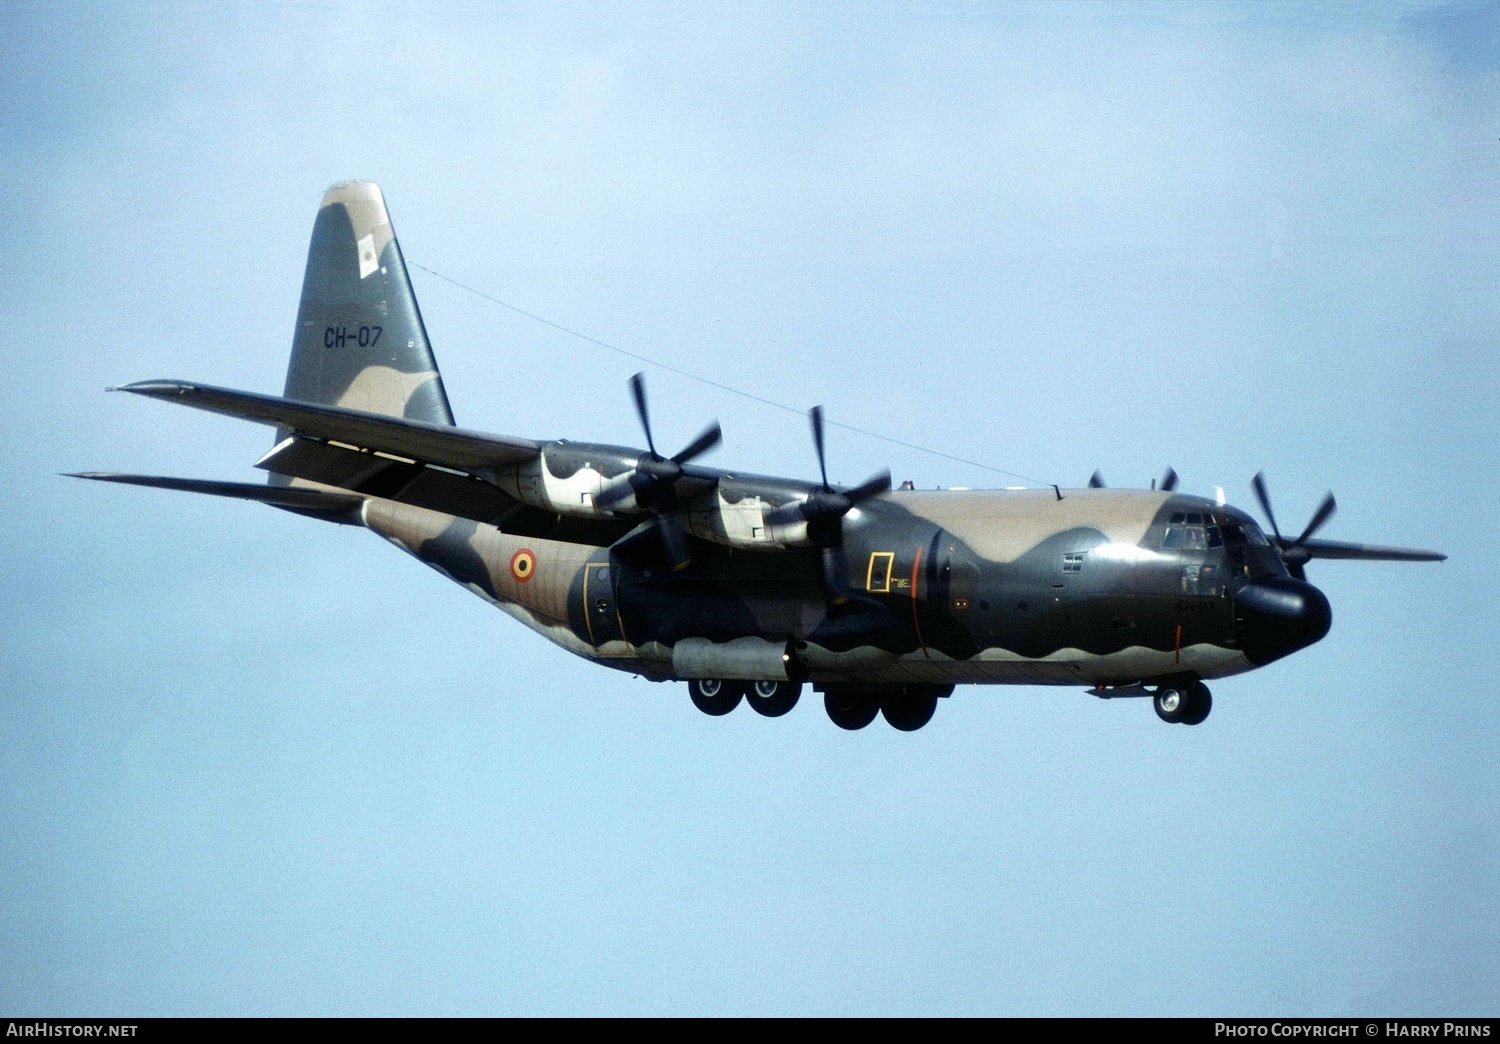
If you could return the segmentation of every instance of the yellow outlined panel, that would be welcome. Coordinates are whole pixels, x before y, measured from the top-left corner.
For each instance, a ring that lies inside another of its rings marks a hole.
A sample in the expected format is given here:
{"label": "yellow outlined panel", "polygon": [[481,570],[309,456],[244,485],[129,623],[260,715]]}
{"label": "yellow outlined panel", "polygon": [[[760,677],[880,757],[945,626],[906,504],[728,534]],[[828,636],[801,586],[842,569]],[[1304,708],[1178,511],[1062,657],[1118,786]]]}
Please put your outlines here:
{"label": "yellow outlined panel", "polygon": [[873,593],[889,593],[891,586],[894,558],[894,552],[880,551],[871,553],[867,570],[866,591]]}

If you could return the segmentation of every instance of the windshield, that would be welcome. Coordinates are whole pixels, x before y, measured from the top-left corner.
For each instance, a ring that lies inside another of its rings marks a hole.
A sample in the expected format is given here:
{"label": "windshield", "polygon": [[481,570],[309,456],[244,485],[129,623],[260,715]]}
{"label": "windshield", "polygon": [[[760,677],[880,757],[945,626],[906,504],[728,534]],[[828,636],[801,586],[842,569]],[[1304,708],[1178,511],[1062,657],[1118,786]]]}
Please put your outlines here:
{"label": "windshield", "polygon": [[1207,512],[1178,512],[1171,515],[1162,539],[1162,548],[1169,549],[1202,550],[1250,545],[1269,546],[1269,541],[1254,521],[1234,519]]}

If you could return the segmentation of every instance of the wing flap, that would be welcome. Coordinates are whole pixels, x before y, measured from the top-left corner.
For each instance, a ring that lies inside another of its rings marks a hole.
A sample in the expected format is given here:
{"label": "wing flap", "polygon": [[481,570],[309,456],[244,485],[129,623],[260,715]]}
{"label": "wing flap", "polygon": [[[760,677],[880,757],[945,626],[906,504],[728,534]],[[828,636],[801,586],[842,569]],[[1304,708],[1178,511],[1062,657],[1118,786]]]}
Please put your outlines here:
{"label": "wing flap", "polygon": [[524,506],[491,484],[471,476],[365,451],[354,450],[295,435],[284,440],[255,465],[278,475],[317,482],[498,526],[519,512]]}
{"label": "wing flap", "polygon": [[490,434],[334,406],[306,403],[279,397],[173,380],[135,382],[117,389],[234,417],[276,426],[366,449],[463,470],[480,470],[530,460],[540,452],[540,446],[531,440]]}
{"label": "wing flap", "polygon": [[478,478],[427,465],[294,436],[275,447],[256,466],[287,477],[314,481],[493,525],[510,535],[546,538],[562,542],[608,546],[639,524],[638,518],[600,519],[569,517],[524,504]]}

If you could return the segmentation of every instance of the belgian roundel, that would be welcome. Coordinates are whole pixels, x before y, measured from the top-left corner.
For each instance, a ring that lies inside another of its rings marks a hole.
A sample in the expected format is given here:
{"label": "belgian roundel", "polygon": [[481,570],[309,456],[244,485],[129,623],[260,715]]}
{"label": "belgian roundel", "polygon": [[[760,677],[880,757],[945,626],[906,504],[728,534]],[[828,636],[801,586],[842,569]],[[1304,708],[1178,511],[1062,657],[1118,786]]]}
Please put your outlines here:
{"label": "belgian roundel", "polygon": [[531,579],[535,571],[536,565],[535,557],[532,551],[523,548],[515,553],[510,560],[510,570],[513,578],[519,583],[526,583]]}

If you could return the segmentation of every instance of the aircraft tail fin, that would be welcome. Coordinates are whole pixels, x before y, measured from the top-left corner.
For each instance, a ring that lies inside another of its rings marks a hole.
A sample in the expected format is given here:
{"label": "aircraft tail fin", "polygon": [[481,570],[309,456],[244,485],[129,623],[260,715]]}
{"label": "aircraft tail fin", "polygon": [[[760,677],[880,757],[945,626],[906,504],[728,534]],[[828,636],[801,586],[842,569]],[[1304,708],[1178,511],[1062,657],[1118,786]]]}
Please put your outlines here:
{"label": "aircraft tail fin", "polygon": [[381,191],[373,182],[351,181],[332,185],[324,194],[312,234],[284,396],[298,401],[343,407],[435,424],[452,425],[454,420]]}

